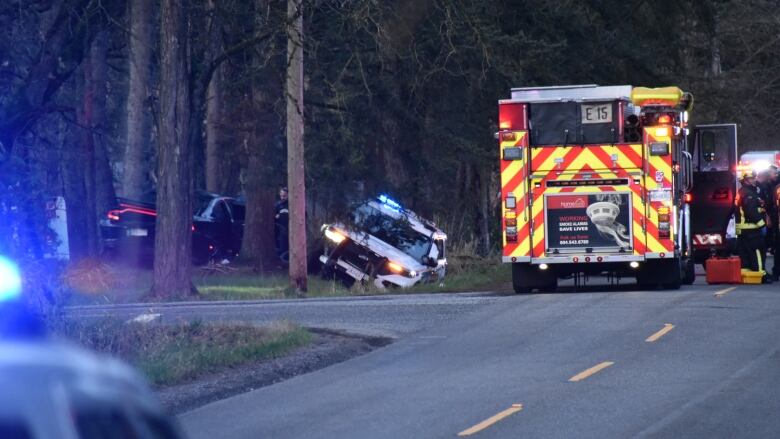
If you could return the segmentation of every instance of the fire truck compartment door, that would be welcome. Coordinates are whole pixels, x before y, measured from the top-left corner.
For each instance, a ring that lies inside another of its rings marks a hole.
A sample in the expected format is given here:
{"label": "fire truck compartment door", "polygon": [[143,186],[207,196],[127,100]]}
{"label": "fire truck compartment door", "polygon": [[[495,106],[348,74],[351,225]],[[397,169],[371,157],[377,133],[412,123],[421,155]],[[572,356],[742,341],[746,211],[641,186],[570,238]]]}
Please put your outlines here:
{"label": "fire truck compartment door", "polygon": [[530,104],[529,116],[530,122],[530,145],[535,146],[575,145],[584,144],[615,143],[619,141],[619,125],[620,121],[619,106],[617,101],[596,102],[566,102],[534,103]]}

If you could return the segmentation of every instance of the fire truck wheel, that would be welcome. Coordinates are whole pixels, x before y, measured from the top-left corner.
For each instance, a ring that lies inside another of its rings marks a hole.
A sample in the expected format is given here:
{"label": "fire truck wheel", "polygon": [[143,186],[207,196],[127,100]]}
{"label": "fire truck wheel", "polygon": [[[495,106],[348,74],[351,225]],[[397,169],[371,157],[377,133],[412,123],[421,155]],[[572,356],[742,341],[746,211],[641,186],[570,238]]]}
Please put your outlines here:
{"label": "fire truck wheel", "polygon": [[514,263],[512,266],[512,274],[513,288],[516,294],[530,294],[533,289],[533,268],[530,264],[518,263]]}
{"label": "fire truck wheel", "polygon": [[679,289],[682,282],[682,269],[680,259],[657,260],[647,261],[642,268],[636,275],[637,281],[640,286],[646,288],[651,288],[660,287],[664,289]]}
{"label": "fire truck wheel", "polygon": [[692,285],[695,281],[695,264],[693,259],[689,257],[684,263],[684,271],[683,276],[682,283],[686,285]]}
{"label": "fire truck wheel", "polygon": [[557,290],[557,277],[552,268],[545,270],[541,270],[536,266],[524,263],[516,263],[512,265],[512,271],[513,287],[516,294],[530,294],[533,290],[537,289],[541,292],[553,292]]}

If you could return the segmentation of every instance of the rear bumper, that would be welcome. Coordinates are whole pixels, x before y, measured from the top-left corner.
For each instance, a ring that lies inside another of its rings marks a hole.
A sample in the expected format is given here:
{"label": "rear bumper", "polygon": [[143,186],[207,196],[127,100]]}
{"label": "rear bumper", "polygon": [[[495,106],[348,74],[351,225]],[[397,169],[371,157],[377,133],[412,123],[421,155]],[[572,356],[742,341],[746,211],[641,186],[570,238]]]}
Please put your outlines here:
{"label": "rear bumper", "polygon": [[[430,271],[425,271],[414,277],[410,277],[394,274],[377,274],[374,279],[374,284],[379,288],[383,288],[387,286],[395,286],[403,288],[407,288],[422,282],[422,283],[433,282],[440,279],[437,272]],[[325,255],[321,255],[318,260],[324,265],[343,275],[345,275],[357,281],[367,281],[371,279],[370,274],[339,258],[332,258]]]}
{"label": "rear bumper", "polygon": [[644,255],[610,255],[588,254],[578,254],[574,255],[535,258],[527,257],[502,257],[502,262],[509,263],[519,262],[535,264],[559,264],[582,263],[624,262],[643,261],[646,259]]}

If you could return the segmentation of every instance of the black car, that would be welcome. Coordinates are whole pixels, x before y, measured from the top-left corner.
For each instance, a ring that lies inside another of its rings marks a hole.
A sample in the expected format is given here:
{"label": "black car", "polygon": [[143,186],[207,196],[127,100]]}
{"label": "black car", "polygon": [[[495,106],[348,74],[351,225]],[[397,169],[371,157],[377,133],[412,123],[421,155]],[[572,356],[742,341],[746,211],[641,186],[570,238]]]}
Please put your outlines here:
{"label": "black car", "polygon": [[[193,263],[202,264],[211,261],[219,261],[230,260],[236,257],[240,251],[245,217],[245,205],[242,201],[232,197],[198,191],[193,202]],[[156,218],[156,205],[152,202],[119,198],[115,209],[110,210],[101,224],[104,251],[112,255],[133,257],[146,262],[151,261],[154,253],[154,242]]]}

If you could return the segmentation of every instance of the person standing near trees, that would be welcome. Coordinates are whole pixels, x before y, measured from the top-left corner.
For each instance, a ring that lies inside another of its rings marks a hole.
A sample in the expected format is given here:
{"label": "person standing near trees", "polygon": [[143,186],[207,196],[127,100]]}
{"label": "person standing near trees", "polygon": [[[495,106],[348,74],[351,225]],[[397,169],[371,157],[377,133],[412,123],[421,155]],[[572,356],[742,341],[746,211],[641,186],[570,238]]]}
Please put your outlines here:
{"label": "person standing near trees", "polygon": [[275,205],[275,213],[274,226],[276,249],[277,256],[283,261],[287,263],[289,250],[288,234],[289,226],[289,218],[288,191],[286,187],[282,187],[279,191],[279,199]]}

